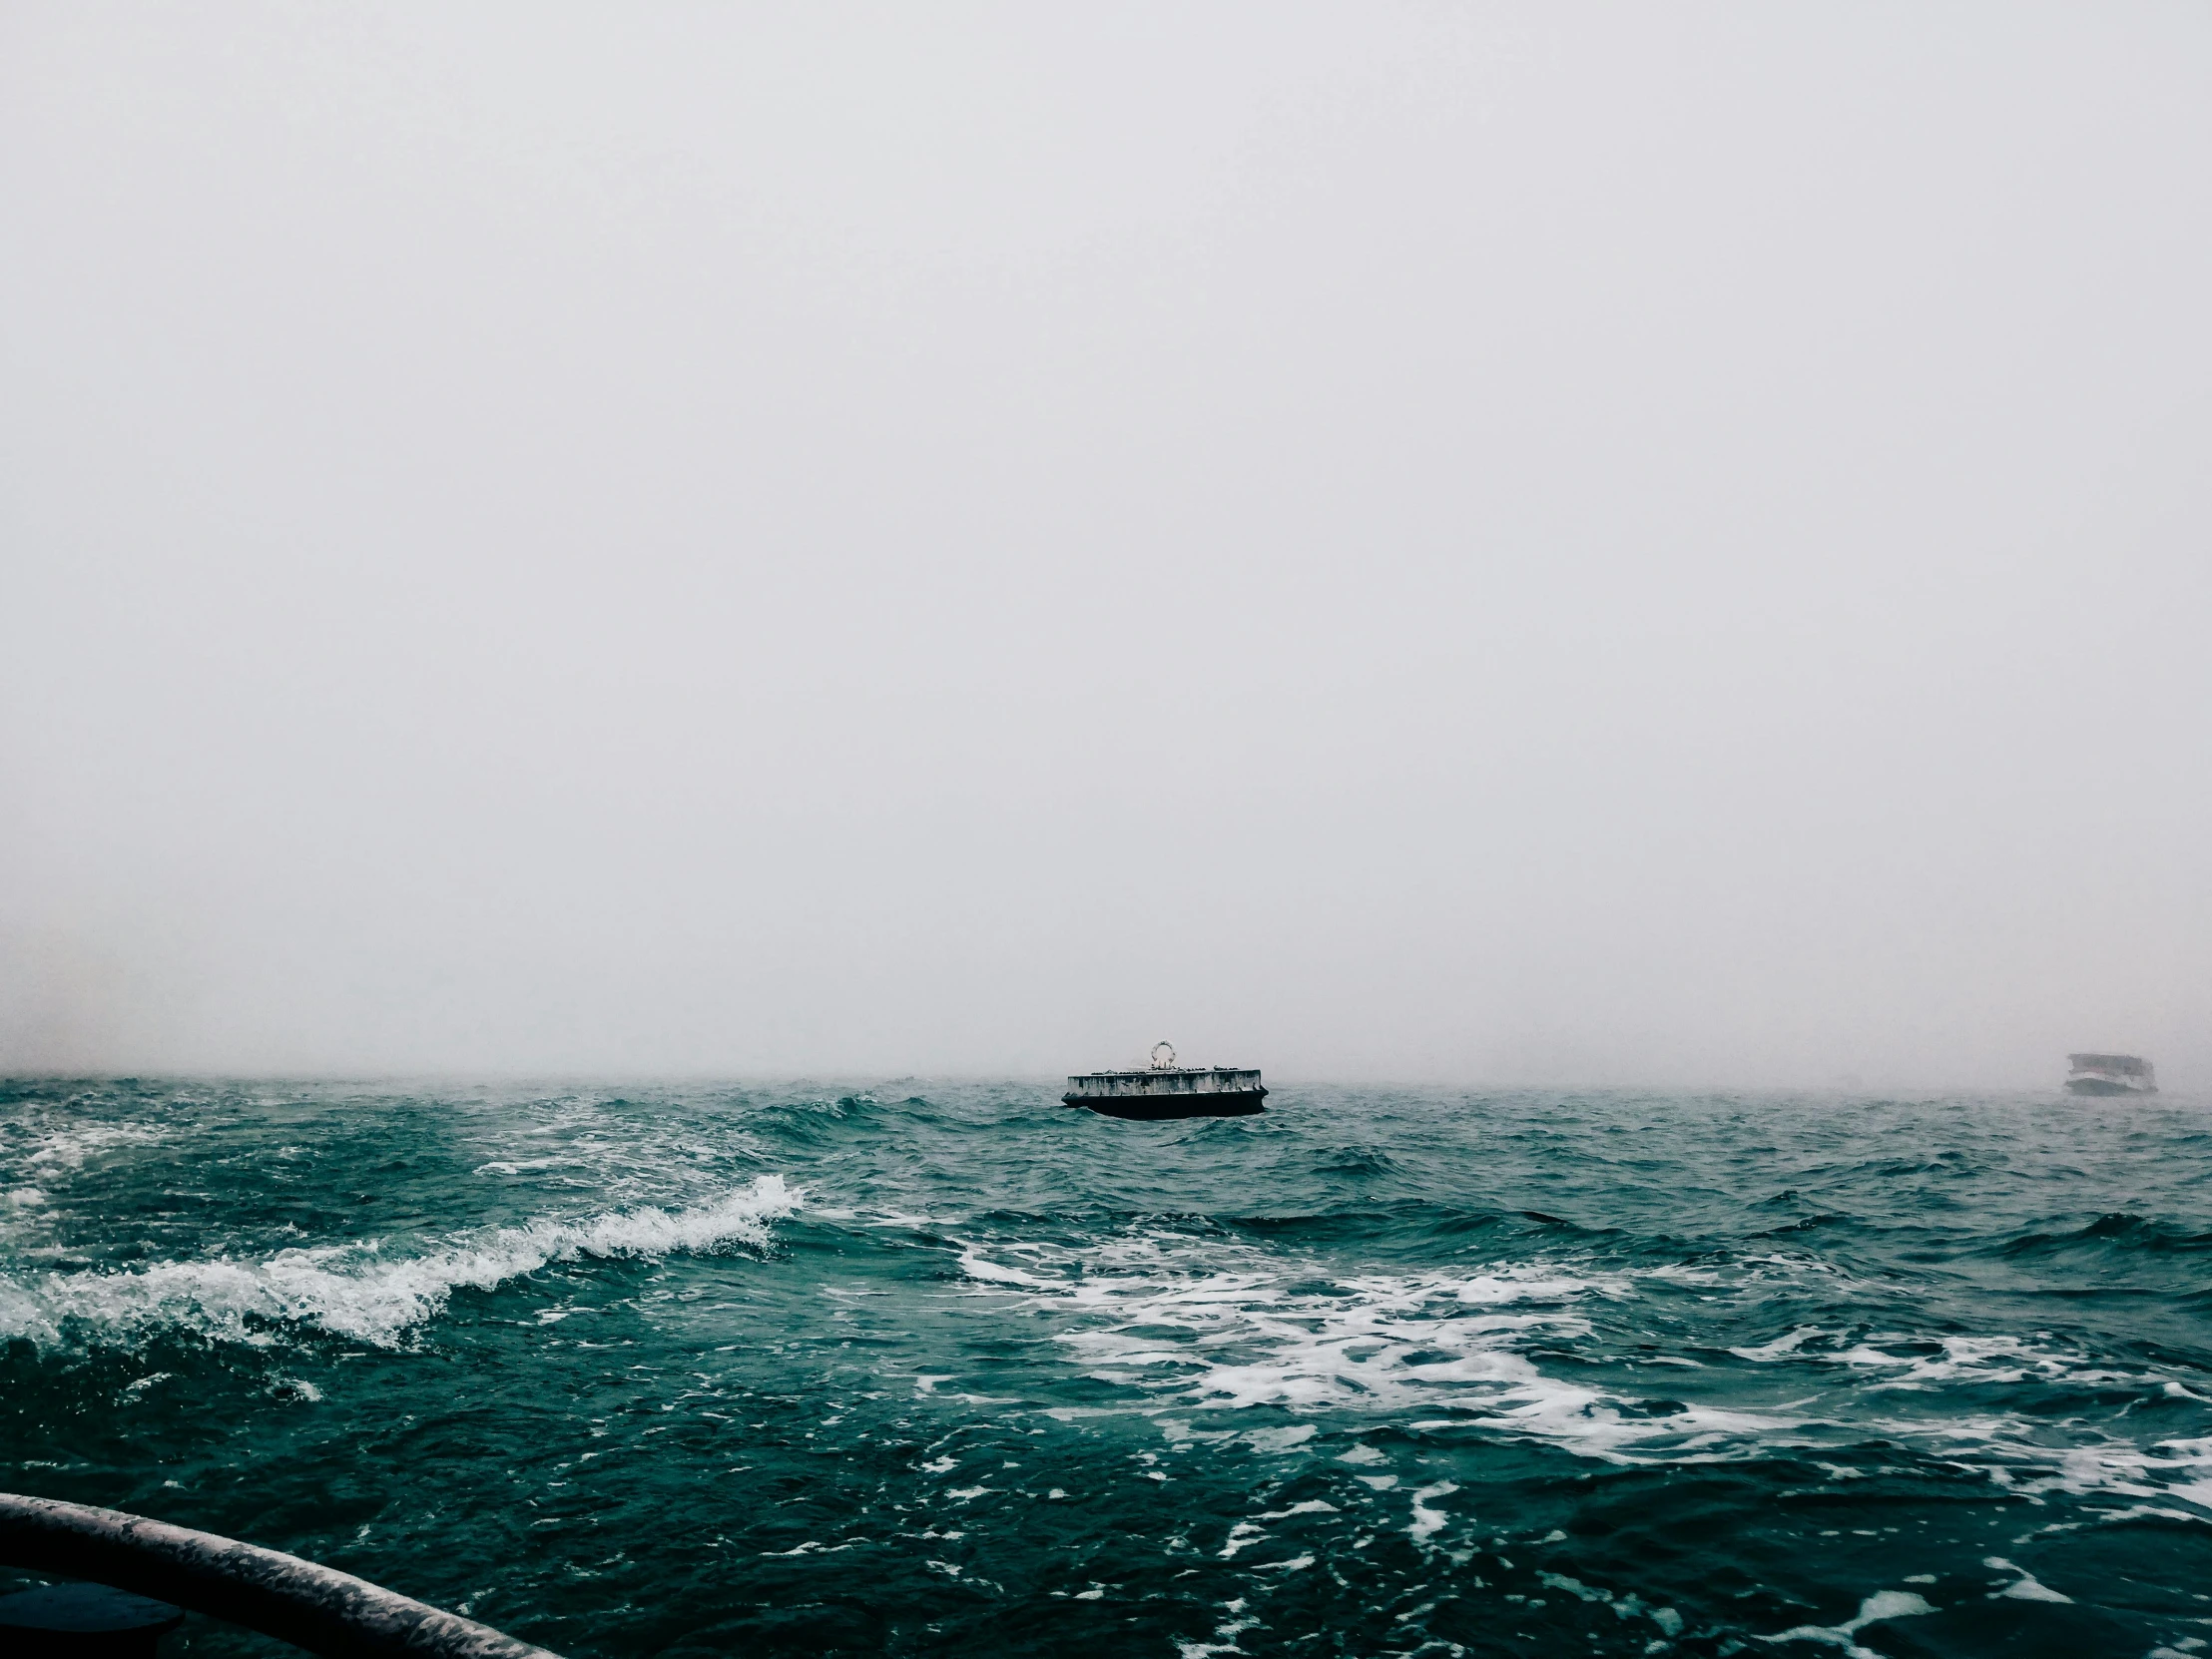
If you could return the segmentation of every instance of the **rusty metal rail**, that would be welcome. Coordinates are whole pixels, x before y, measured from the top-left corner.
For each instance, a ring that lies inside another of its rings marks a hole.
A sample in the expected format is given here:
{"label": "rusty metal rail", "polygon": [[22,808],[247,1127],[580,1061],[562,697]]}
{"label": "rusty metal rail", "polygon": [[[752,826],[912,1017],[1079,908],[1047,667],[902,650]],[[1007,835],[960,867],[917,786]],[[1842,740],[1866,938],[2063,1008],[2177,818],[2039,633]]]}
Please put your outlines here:
{"label": "rusty metal rail", "polygon": [[329,1659],[558,1659],[548,1651],[338,1571],[273,1550],[120,1511],[0,1492],[0,1564],[65,1578],[89,1580],[175,1604],[278,1639]]}

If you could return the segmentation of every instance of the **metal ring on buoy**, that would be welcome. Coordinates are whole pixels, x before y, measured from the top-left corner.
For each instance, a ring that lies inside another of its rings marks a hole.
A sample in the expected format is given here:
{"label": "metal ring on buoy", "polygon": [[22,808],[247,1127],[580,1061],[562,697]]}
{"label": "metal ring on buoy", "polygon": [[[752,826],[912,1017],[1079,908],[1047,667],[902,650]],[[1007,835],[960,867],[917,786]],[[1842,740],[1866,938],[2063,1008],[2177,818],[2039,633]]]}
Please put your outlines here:
{"label": "metal ring on buoy", "polygon": [[1151,1051],[1151,1065],[1153,1069],[1169,1069],[1174,1067],[1176,1062],[1176,1052],[1171,1044],[1164,1040],[1155,1045]]}

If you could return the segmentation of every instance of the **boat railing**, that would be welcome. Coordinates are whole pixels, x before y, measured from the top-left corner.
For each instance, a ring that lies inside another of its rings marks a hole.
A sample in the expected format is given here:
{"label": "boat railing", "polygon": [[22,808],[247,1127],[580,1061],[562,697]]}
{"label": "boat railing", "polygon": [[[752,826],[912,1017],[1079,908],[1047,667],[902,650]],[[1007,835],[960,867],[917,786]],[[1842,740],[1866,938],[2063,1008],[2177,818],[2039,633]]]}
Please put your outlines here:
{"label": "boat railing", "polygon": [[361,1579],[278,1551],[125,1512],[37,1497],[0,1493],[0,1565],[58,1578],[92,1581],[214,1617],[332,1659],[557,1659],[548,1651]]}

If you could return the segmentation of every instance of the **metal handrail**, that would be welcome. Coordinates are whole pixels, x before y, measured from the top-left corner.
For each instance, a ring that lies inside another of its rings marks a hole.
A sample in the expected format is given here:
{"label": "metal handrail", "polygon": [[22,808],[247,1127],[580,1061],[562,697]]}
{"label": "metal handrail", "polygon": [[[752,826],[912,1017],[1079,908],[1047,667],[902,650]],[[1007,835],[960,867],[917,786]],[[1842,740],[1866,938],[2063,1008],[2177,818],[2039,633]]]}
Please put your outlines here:
{"label": "metal handrail", "polygon": [[548,1651],[349,1575],[293,1556],[220,1536],[110,1509],[0,1492],[0,1564],[68,1578],[90,1580],[185,1607],[292,1644],[328,1659],[558,1659]]}

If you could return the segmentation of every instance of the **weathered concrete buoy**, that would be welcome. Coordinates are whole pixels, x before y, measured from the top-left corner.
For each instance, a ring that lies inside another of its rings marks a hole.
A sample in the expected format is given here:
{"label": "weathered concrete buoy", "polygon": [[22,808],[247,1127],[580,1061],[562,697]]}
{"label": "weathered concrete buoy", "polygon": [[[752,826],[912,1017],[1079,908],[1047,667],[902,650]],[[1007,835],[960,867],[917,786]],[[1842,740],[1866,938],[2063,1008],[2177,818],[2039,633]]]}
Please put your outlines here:
{"label": "weathered concrete buoy", "polygon": [[1266,1093],[1259,1069],[1178,1066],[1173,1046],[1164,1041],[1154,1046],[1148,1067],[1070,1075],[1062,1104],[1125,1119],[1156,1120],[1210,1116],[1248,1115],[1262,1111]]}

